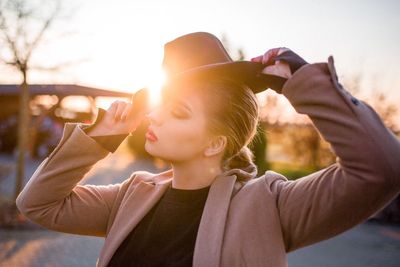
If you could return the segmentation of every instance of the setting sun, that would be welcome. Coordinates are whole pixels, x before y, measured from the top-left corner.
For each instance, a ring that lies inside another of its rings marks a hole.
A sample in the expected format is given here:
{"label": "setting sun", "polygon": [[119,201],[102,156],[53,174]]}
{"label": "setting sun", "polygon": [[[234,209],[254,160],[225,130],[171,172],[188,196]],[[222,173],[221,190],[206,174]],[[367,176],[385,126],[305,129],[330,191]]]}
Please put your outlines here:
{"label": "setting sun", "polygon": [[[121,89],[120,91],[128,92],[134,94],[141,89],[144,88],[148,89],[149,97],[149,103],[150,107],[154,107],[160,102],[161,98],[161,90],[166,78],[165,72],[160,68],[155,67],[151,72],[151,68],[144,68],[149,70],[141,76],[142,86],[138,86],[134,89],[130,88],[125,90]],[[116,100],[125,101],[131,101],[131,99],[124,98],[118,97],[96,97],[96,107],[104,109],[108,109],[111,104]]]}
{"label": "setting sun", "polygon": [[148,88],[149,92],[149,101],[150,107],[153,107],[160,103],[161,97],[161,93],[162,87],[166,79],[166,77],[165,72],[161,69],[157,69],[159,70],[149,74],[153,77],[149,78],[149,82],[147,83],[146,88]]}

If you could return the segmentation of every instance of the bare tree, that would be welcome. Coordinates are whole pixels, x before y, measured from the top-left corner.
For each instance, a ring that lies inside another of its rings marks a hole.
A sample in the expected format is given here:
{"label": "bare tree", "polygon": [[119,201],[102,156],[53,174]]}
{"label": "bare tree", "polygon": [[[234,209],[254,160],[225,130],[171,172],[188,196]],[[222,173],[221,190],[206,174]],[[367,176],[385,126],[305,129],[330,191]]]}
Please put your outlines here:
{"label": "bare tree", "polygon": [[0,58],[1,62],[17,70],[21,75],[22,81],[20,89],[19,114],[18,139],[18,152],[16,178],[15,193],[15,198],[17,197],[22,188],[25,174],[25,156],[27,148],[29,121],[30,123],[29,102],[28,72],[34,67],[31,64],[32,55],[42,40],[45,34],[53,24],[60,12],[60,0],[52,1],[0,0],[0,40],[2,44]]}

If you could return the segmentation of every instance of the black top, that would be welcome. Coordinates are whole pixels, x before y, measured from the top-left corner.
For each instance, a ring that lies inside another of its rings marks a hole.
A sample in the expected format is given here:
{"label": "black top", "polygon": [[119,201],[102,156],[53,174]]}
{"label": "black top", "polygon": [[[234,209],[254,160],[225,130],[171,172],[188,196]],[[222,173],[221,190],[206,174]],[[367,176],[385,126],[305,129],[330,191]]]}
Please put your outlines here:
{"label": "black top", "polygon": [[194,190],[181,190],[170,187],[159,201],[130,233],[116,251],[107,267],[124,266],[122,267],[137,266],[145,267],[160,266],[180,267],[183,266],[192,266],[193,256],[197,233],[205,203],[207,198],[210,187]]}

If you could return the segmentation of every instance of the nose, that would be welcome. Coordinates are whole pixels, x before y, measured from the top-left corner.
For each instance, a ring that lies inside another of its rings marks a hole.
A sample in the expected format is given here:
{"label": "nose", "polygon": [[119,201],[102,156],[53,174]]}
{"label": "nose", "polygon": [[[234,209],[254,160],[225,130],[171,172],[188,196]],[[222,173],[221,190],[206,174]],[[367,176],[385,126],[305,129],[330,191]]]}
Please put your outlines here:
{"label": "nose", "polygon": [[162,119],[159,112],[160,108],[158,107],[156,107],[145,115],[146,119],[152,124],[157,125],[161,125],[162,121]]}

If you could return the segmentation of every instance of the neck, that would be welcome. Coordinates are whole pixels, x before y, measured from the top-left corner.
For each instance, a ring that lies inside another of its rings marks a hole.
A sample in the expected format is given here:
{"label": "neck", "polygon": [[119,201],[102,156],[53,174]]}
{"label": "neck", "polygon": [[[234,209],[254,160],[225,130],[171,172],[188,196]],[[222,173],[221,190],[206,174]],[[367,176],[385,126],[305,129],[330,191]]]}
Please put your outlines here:
{"label": "neck", "polygon": [[172,187],[178,189],[194,190],[210,186],[215,179],[217,175],[221,174],[222,170],[220,166],[214,162],[202,161],[192,161],[190,162],[176,163],[172,163],[173,175]]}

